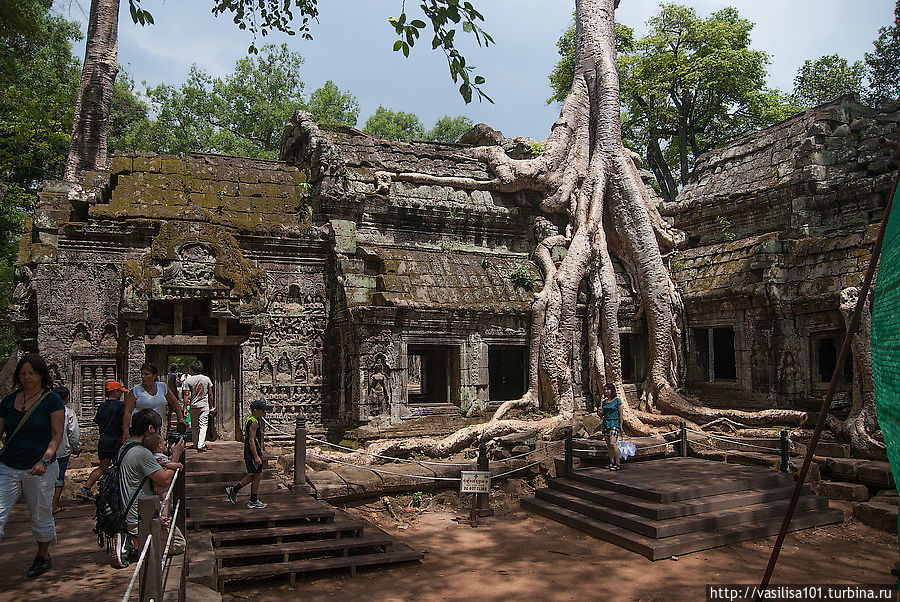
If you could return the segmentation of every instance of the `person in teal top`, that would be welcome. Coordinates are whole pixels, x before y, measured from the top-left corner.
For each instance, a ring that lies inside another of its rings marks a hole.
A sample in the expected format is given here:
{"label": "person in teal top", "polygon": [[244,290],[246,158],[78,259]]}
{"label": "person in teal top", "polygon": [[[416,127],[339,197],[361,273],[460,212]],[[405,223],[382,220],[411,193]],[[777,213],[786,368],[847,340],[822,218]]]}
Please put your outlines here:
{"label": "person in teal top", "polygon": [[614,384],[605,384],[604,389],[605,399],[601,402],[602,424],[602,434],[604,435],[610,460],[609,470],[618,470],[621,468],[619,451],[617,445],[617,440],[619,436],[621,427],[621,408],[622,402],[616,395],[616,390]]}

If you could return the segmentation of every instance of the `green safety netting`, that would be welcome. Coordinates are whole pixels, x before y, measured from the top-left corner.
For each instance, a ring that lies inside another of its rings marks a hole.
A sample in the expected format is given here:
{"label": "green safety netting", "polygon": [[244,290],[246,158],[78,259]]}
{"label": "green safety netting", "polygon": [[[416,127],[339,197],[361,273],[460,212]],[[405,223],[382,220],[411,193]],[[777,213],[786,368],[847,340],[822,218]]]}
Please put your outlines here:
{"label": "green safety netting", "polygon": [[883,434],[895,483],[900,483],[900,190],[896,190],[894,196],[880,256],[872,317],[871,351],[875,384],[876,410],[879,424]]}

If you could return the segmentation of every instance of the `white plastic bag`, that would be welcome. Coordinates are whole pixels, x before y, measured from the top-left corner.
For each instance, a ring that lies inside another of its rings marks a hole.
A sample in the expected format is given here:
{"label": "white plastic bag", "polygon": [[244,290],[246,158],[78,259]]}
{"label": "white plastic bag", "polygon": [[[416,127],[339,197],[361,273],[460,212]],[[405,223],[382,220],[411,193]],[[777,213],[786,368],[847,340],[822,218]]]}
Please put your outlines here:
{"label": "white plastic bag", "polygon": [[636,447],[633,443],[629,441],[624,439],[619,439],[616,444],[619,451],[620,458],[622,461],[626,460],[630,457],[635,455],[636,451]]}

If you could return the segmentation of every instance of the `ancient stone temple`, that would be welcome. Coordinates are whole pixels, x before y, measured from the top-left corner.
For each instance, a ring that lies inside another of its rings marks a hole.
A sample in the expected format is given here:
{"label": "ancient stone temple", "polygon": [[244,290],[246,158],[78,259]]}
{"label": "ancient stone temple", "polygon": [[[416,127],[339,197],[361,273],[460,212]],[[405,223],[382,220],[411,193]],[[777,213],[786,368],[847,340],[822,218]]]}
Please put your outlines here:
{"label": "ancient stone temple", "polygon": [[[200,154],[183,156],[115,155],[108,172],[84,174],[81,185],[47,182],[22,240],[12,311],[26,349],[43,353],[59,381],[73,388],[73,407],[87,423],[103,396],[103,382],[113,378],[135,385],[144,360],[166,368],[173,358],[198,357],[207,366],[219,399],[218,431],[234,438],[250,401],[262,395],[276,406],[271,421],[288,429],[301,408],[315,431],[357,427],[409,429],[433,416],[476,420],[498,402],[519,397],[526,389],[531,298],[540,276],[529,255],[538,240],[567,227],[537,214],[535,192],[505,193],[469,144],[383,142],[347,127],[325,132],[301,113],[285,131],[280,162]],[[664,212],[692,237],[690,248],[668,258],[685,299],[685,386],[708,403],[740,408],[805,407],[820,392],[844,327],[838,299],[843,288],[858,284],[892,176],[876,137],[896,129],[896,113],[871,111],[842,98],[701,157],[691,182]],[[618,268],[623,374],[631,392],[638,390],[647,365],[646,331],[629,278]],[[473,144],[503,144],[513,156],[530,157],[531,144],[482,128],[468,137]],[[583,358],[577,352],[573,364],[582,408],[594,405],[580,391]]]}

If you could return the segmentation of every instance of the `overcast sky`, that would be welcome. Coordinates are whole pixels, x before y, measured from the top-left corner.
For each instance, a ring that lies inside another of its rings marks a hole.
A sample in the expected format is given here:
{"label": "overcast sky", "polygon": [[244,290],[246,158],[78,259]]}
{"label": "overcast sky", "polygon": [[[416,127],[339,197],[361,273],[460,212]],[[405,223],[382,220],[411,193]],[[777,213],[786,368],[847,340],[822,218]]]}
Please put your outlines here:
{"label": "overcast sky", "polygon": [[[464,115],[503,131],[506,136],[521,135],[544,139],[559,109],[545,102],[550,93],[547,76],[558,58],[555,42],[572,19],[573,0],[480,0],[474,3],[485,16],[485,27],[497,44],[485,49],[467,47],[466,57],[487,80],[486,90],[496,103],[464,103],[450,79],[443,53],[431,52],[428,38],[406,58],[391,50],[395,34],[385,19],[400,12],[403,0],[320,0],[320,19],[312,25],[313,41],[287,36],[266,36],[256,44],[285,42],[306,59],[301,72],[308,93],[330,79],[356,96],[361,106],[359,128],[378,106],[416,113],[428,129],[443,115]],[[681,0],[703,16],[726,6],[736,6],[741,16],[755,22],[751,47],[770,53],[769,86],[790,92],[795,74],[804,61],[835,52],[850,60],[862,59],[881,27],[893,22],[893,0]],[[251,36],[238,30],[229,18],[211,15],[212,0],[142,0],[141,6],[153,13],[155,25],[141,28],[131,22],[126,0],[122,0],[119,35],[119,60],[137,82],[178,84],[184,80],[193,62],[214,76],[230,72],[236,60],[245,55]],[[659,9],[658,0],[622,0],[616,19],[643,33],[645,21]],[[85,26],[90,0],[56,0],[56,10]],[[76,50],[83,57],[83,42]]]}

